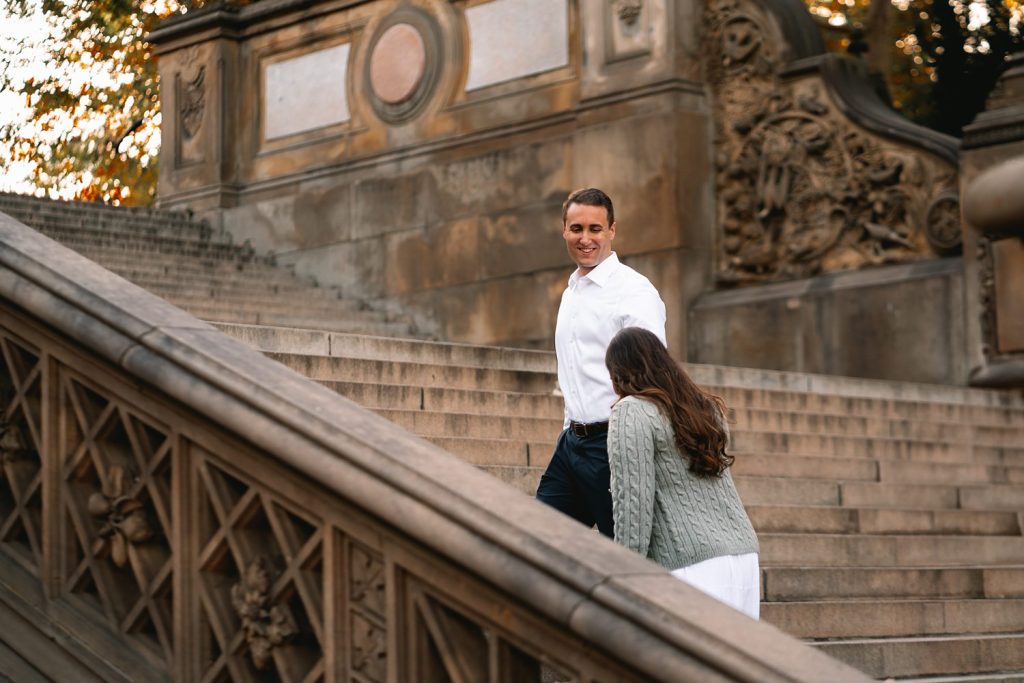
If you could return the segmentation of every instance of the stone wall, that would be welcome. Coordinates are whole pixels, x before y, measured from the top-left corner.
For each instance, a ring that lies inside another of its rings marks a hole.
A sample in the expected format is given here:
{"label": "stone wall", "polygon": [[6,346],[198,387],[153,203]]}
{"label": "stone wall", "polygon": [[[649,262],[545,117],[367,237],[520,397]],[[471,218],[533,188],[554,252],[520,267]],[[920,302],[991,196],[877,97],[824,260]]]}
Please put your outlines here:
{"label": "stone wall", "polygon": [[351,296],[412,313],[421,334],[451,340],[550,347],[558,298],[572,267],[561,237],[560,203],[573,188],[597,185],[616,201],[618,254],[654,280],[670,309],[669,336],[676,354],[685,355],[685,312],[693,296],[706,288],[713,214],[711,184],[688,173],[711,165],[711,128],[698,51],[698,9],[694,3],[551,0],[499,0],[459,3],[430,0],[378,2],[263,2],[241,9],[215,8],[170,22],[156,32],[163,82],[180,84],[165,94],[164,147],[176,151],[162,166],[160,201],[163,206],[190,206],[242,239]]}
{"label": "stone wall", "polygon": [[[702,296],[699,314],[687,315],[697,298],[718,289],[813,278],[823,273],[931,261],[958,251],[957,141],[914,127],[881,104],[856,63],[827,54],[801,0],[407,0],[266,0],[241,8],[217,6],[172,20],[153,33],[165,86],[160,201],[163,206],[189,206],[235,236],[354,298],[413,317],[422,336],[480,343],[551,348],[558,297],[572,268],[561,238],[560,203],[572,189],[602,187],[616,200],[617,253],[653,281],[667,303],[669,348],[680,358],[705,359],[704,333],[690,324],[731,325],[732,303],[715,319],[712,308],[729,296]],[[902,364],[890,318],[881,313],[870,318],[880,363],[840,362],[829,366],[872,377]],[[926,355],[936,363],[902,379],[956,378],[956,358]],[[794,347],[761,348],[753,365],[790,368]],[[913,318],[930,329],[958,324],[946,309],[934,319]],[[749,356],[716,356],[717,363],[748,364]],[[818,367],[810,355],[798,367]]]}
{"label": "stone wall", "polygon": [[963,313],[963,280],[961,259],[954,258],[821,276],[814,278],[707,294],[691,309],[689,347],[692,361],[792,371],[960,385],[965,379]]}

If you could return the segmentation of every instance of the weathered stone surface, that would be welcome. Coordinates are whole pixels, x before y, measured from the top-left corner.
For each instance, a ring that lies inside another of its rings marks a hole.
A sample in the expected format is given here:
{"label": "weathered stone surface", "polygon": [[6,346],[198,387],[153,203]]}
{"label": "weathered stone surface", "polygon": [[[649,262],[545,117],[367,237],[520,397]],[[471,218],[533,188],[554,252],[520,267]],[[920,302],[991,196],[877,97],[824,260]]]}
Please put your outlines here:
{"label": "weathered stone surface", "polygon": [[913,381],[956,384],[965,381],[967,369],[959,362],[963,343],[961,327],[963,294],[959,259],[916,266],[898,266],[860,273],[822,277],[780,285],[703,295],[690,313],[690,359],[696,362],[728,362],[748,366],[866,377],[887,377]]}
{"label": "weathered stone surface", "polygon": [[350,44],[346,43],[264,64],[264,87],[263,94],[264,138],[268,140],[346,122],[350,117],[347,96],[347,78]]}
{"label": "weathered stone surface", "polygon": [[469,38],[469,66],[465,89],[473,90],[551,70],[569,64],[569,50],[568,3],[564,0],[494,0],[490,2],[471,6],[464,10]]}

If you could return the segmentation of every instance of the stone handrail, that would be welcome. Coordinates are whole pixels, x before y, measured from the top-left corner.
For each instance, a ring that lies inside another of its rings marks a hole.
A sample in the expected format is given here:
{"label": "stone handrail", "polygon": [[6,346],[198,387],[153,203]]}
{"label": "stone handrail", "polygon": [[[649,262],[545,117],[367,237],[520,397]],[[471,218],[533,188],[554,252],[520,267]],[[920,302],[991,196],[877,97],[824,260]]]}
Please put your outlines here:
{"label": "stone handrail", "polygon": [[672,578],[667,572],[535,502],[454,457],[224,336],[212,328],[0,213],[0,617],[5,625],[0,642],[38,672],[55,680],[493,681],[510,683],[551,678],[578,681],[863,681],[864,676],[762,623],[753,622]]}

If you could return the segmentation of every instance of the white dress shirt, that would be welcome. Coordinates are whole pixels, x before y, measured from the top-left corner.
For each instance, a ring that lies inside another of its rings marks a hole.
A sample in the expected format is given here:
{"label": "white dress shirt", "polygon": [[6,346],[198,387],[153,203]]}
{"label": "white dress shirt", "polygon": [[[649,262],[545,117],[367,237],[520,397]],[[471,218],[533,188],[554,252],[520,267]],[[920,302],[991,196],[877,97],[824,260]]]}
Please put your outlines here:
{"label": "white dress shirt", "polygon": [[563,394],[565,409],[564,427],[571,421],[589,423],[607,421],[616,398],[605,363],[606,350],[613,336],[624,327],[635,326],[650,330],[665,344],[666,309],[657,291],[647,278],[619,261],[617,253],[614,252],[585,276],[581,276],[578,269],[570,276],[559,307],[555,336],[559,386]]}

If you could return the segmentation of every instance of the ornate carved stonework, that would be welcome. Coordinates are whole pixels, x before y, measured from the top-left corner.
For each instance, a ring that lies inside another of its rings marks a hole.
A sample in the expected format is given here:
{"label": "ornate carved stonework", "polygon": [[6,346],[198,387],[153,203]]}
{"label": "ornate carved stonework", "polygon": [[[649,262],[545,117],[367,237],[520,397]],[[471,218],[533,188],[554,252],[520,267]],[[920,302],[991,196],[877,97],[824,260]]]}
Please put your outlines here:
{"label": "ornate carved stonework", "polygon": [[270,661],[273,649],[279,646],[295,635],[297,631],[294,621],[285,609],[271,602],[270,595],[271,581],[264,558],[259,557],[248,566],[240,582],[233,586],[231,592],[232,605],[241,622],[241,628],[254,665],[259,670],[265,669]]}
{"label": "ornate carved stonework", "polygon": [[123,567],[128,561],[128,546],[142,543],[153,537],[153,531],[147,519],[142,502],[135,497],[129,496],[125,484],[126,471],[121,466],[113,466],[102,484],[102,491],[91,494],[87,504],[89,514],[103,521],[92,547],[93,556],[104,557],[109,554],[113,562],[119,567]]}
{"label": "ornate carved stonework", "polygon": [[386,677],[387,654],[387,633],[385,615],[385,602],[386,580],[383,559],[375,553],[353,542],[350,547],[350,599],[352,607],[352,624],[351,645],[353,669],[372,681],[384,681]]}
{"label": "ornate carved stonework", "polygon": [[782,64],[778,40],[755,4],[738,0],[712,0],[707,8],[705,41],[709,78],[715,94],[717,188],[720,235],[719,281],[734,284],[801,278],[825,272],[924,259],[959,247],[959,222],[953,169],[937,159],[870,135],[850,123],[833,105],[815,76],[782,80],[779,75]]}
{"label": "ornate carved stonework", "polygon": [[22,436],[16,425],[7,422],[0,417],[0,476],[3,476],[3,467],[7,465],[11,464],[17,460],[26,447]]}
{"label": "ornate carved stonework", "polygon": [[991,362],[998,353],[996,319],[995,267],[991,239],[981,234],[977,239],[976,252],[976,258],[979,268],[978,274],[980,286],[979,290],[981,341],[981,350],[986,360]]}
{"label": "ornate carved stonework", "polygon": [[643,4],[642,0],[617,0],[614,6],[614,8],[619,19],[628,26],[632,26],[636,24],[643,9]]}
{"label": "ornate carved stonework", "polygon": [[198,132],[202,123],[205,104],[205,66],[201,65],[188,76],[182,79],[179,95],[179,113],[182,136],[186,139],[192,139]]}

